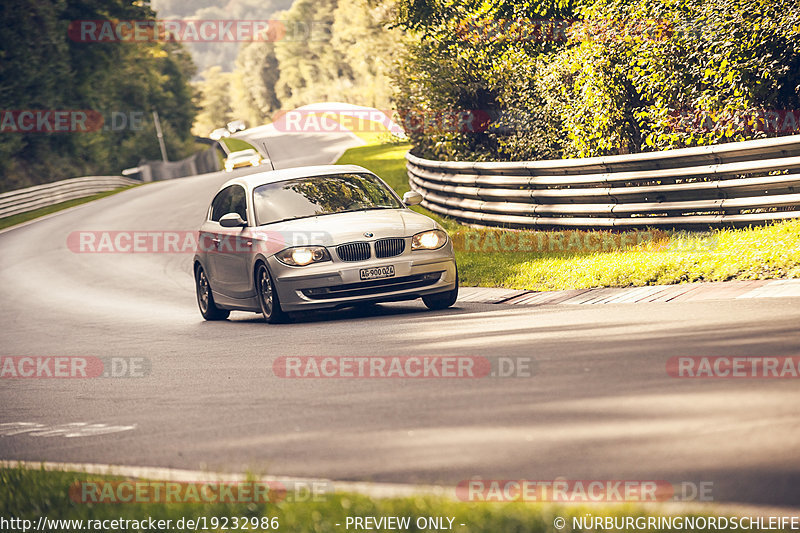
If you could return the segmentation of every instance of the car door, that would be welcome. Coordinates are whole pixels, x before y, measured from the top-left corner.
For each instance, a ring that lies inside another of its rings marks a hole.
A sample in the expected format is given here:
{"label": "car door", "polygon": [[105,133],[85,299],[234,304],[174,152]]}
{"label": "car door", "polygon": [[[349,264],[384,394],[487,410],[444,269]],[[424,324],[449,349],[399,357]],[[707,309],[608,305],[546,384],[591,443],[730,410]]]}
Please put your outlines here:
{"label": "car door", "polygon": [[217,271],[217,258],[221,235],[222,228],[219,223],[219,219],[226,213],[230,205],[231,188],[227,187],[217,193],[212,201],[208,211],[206,220],[202,225],[199,232],[199,247],[201,251],[200,255],[204,265],[212,289],[216,292],[220,292],[219,287]]}
{"label": "car door", "polygon": [[215,229],[217,234],[215,245],[215,251],[209,254],[213,267],[215,290],[230,298],[241,299],[252,297],[251,276],[249,269],[251,257],[252,240],[249,236],[249,230],[247,226],[242,227],[226,228],[219,225],[219,219],[227,213],[237,213],[243,220],[248,221],[246,194],[244,187],[234,184],[224,190],[228,193],[217,208],[223,212],[215,211],[212,204],[212,222],[216,225]]}

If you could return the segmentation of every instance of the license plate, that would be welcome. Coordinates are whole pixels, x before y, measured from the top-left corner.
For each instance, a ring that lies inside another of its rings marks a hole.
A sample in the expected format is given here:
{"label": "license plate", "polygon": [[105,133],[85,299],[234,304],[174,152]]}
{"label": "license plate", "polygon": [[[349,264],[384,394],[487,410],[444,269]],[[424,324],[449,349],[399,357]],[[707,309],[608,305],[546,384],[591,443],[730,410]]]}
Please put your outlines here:
{"label": "license plate", "polygon": [[387,266],[368,268],[360,269],[360,280],[367,280],[385,278],[391,277],[395,276],[395,269],[393,265],[389,265],[391,266]]}

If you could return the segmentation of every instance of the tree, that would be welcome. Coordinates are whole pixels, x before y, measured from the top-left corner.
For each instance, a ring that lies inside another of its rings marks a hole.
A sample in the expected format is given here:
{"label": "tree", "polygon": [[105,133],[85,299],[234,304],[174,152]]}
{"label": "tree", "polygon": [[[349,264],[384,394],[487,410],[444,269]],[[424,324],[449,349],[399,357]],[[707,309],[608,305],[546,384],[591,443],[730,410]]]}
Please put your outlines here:
{"label": "tree", "polygon": [[203,81],[196,84],[200,94],[199,104],[202,111],[197,115],[195,123],[195,132],[199,135],[206,136],[214,129],[223,127],[233,118],[231,105],[232,79],[232,73],[223,72],[220,66],[214,66],[202,73]]}
{"label": "tree", "polygon": [[[407,46],[395,80],[400,108],[445,109],[475,109],[482,105],[495,109],[493,125],[478,132],[418,131],[411,136],[415,152],[445,159],[529,159],[616,154],[734,141],[800,132],[796,110],[800,104],[800,15],[791,0],[591,0],[571,2],[493,2],[442,0],[400,0],[397,23],[418,37]],[[548,39],[540,30],[548,23],[564,22],[564,39]]]}
{"label": "tree", "polygon": [[279,79],[280,73],[279,63],[275,54],[275,44],[270,41],[256,41],[242,46],[236,61],[235,80],[238,90],[239,97],[233,105],[240,107],[236,114],[252,124],[261,124],[267,122],[270,116],[280,109],[280,102],[276,93],[275,87]]}
{"label": "tree", "polygon": [[[128,166],[133,166],[143,157],[160,158],[150,113],[154,108],[160,111],[169,153],[174,159],[188,155],[194,146],[190,130],[196,111],[193,102],[194,95],[188,81],[195,74],[192,60],[178,43],[148,41],[126,42],[83,42],[69,31],[71,21],[153,20],[156,14],[145,3],[116,0],[9,0],[0,6],[3,22],[0,26],[0,73],[3,81],[0,90],[0,110],[83,110],[102,115],[106,122],[100,131],[57,133],[32,132],[4,134],[0,136],[0,173],[4,190],[91,173],[116,173]],[[125,124],[111,122],[124,116]]]}
{"label": "tree", "polygon": [[490,3],[474,0],[399,0],[396,24],[410,33],[393,80],[397,89],[395,98],[402,117],[413,113],[424,114],[471,113],[476,117],[488,116],[491,120],[475,120],[471,129],[421,128],[411,131],[409,136],[417,154],[444,159],[527,159],[556,156],[561,152],[557,121],[534,84],[539,58],[566,45],[558,36],[558,25],[573,18],[580,5],[579,0],[525,1],[504,0]]}

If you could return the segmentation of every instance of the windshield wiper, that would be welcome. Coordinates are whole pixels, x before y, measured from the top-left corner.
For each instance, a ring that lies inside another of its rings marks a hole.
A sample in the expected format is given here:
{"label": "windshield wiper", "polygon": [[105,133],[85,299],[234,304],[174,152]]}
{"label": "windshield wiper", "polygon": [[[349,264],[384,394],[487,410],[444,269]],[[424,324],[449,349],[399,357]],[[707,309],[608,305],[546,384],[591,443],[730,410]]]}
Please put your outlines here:
{"label": "windshield wiper", "polygon": [[355,212],[372,210],[387,209],[393,209],[396,207],[392,206],[370,206],[372,207],[368,207],[350,210],[349,210],[343,212]]}
{"label": "windshield wiper", "polygon": [[291,221],[315,217],[326,216],[344,213],[357,212],[372,210],[393,209],[397,208],[394,206],[373,206],[369,207],[351,210],[340,211],[328,213],[319,213],[311,215],[307,215],[282,219],[265,223],[260,225],[274,224],[278,223]]}

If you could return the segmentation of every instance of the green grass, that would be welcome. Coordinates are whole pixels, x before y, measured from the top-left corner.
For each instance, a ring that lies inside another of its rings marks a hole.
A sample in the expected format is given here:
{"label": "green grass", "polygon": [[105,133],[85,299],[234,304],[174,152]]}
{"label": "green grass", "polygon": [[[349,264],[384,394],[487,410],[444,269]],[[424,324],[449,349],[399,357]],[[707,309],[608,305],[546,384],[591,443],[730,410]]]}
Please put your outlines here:
{"label": "green grass", "polygon": [[[621,287],[708,281],[744,280],[800,277],[800,219],[766,226],[741,229],[724,229],[701,233],[663,232],[664,238],[661,244],[646,242],[613,248],[607,251],[560,250],[552,251],[495,251],[490,247],[485,251],[462,251],[457,253],[460,275],[465,285],[492,286],[538,290],[602,287]],[[569,235],[576,235],[580,241],[593,232],[526,232],[534,242],[543,235],[545,241],[558,233],[565,235],[562,242],[569,242]],[[595,232],[597,242],[609,233]],[[487,231],[469,230],[484,235]]]}
{"label": "green grass", "polygon": [[[50,519],[95,520],[146,520],[149,516],[156,520],[172,520],[170,531],[178,531],[175,525],[180,518],[191,519],[205,517],[209,524],[212,517],[225,518],[239,517],[246,518],[277,517],[279,526],[276,531],[328,533],[345,531],[346,517],[366,517],[407,516],[414,520],[419,516],[454,517],[454,530],[466,533],[487,532],[558,532],[553,525],[555,517],[564,517],[569,525],[561,531],[572,532],[571,517],[593,516],[630,517],[663,516],[666,512],[640,504],[572,505],[518,503],[482,503],[464,502],[449,498],[426,496],[378,499],[338,491],[310,501],[283,501],[278,503],[222,504],[162,503],[78,503],[69,496],[70,487],[83,481],[118,480],[123,478],[70,472],[58,472],[16,468],[0,469],[0,517],[32,520],[34,529],[40,515]],[[57,529],[64,532],[82,531],[73,525]],[[249,531],[268,531],[259,527]],[[407,531],[422,531],[411,526]],[[107,526],[104,530],[115,530]]]}
{"label": "green grass", "polygon": [[0,219],[0,229],[2,229],[26,222],[43,216],[102,198],[110,196],[131,188],[141,186],[137,184],[108,191],[85,197],[71,200],[19,214],[6,217]]}
{"label": "green grass", "polygon": [[410,148],[410,143],[385,143],[381,144],[371,144],[347,150],[336,163],[341,164],[356,164],[365,167],[378,175],[391,186],[394,190],[402,195],[406,191],[410,190],[404,164],[405,162],[404,155]]}
{"label": "green grass", "polygon": [[381,123],[367,120],[350,118],[343,118],[340,122],[344,128],[348,129],[355,135],[361,139],[368,145],[395,144],[400,141],[391,134],[389,130]]}
{"label": "green grass", "polygon": [[[439,221],[455,238],[460,281],[464,286],[487,286],[537,290],[553,290],[598,287],[620,287],[691,282],[764,279],[800,277],[800,219],[742,229],[724,229],[702,232],[651,232],[633,231],[620,233],[575,231],[526,231],[521,234],[530,242],[537,243],[532,247],[492,246],[494,240],[499,240],[502,230],[478,230],[460,224],[455,220],[439,216],[421,208],[413,208]],[[400,194],[409,189],[404,156],[410,144],[386,143],[349,149],[337,163],[359,164],[379,175]],[[619,245],[594,250],[589,247],[568,245],[577,242],[601,243],[610,237]],[[506,230],[508,240],[515,242],[521,237],[520,232]],[[658,244],[652,239],[641,239],[642,234],[658,235]],[[479,247],[464,245],[470,242],[479,242]]]}
{"label": "green grass", "polygon": [[251,149],[258,151],[253,145],[243,140],[236,138],[225,137],[220,139],[220,142],[225,144],[230,151],[232,152],[244,150]]}

